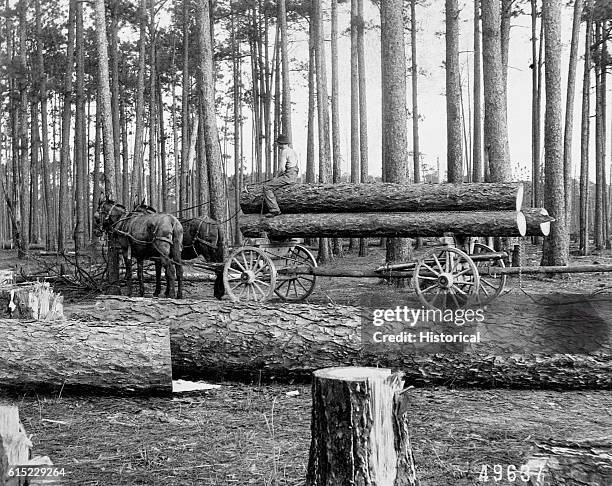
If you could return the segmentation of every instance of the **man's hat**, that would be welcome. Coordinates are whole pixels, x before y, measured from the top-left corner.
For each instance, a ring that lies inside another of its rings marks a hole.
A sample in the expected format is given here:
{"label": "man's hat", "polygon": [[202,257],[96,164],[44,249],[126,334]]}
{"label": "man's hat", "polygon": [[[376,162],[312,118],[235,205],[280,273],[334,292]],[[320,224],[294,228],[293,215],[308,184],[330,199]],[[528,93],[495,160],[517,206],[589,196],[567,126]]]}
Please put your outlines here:
{"label": "man's hat", "polygon": [[289,145],[290,143],[290,141],[287,135],[283,134],[279,134],[276,141],[277,144],[284,144]]}

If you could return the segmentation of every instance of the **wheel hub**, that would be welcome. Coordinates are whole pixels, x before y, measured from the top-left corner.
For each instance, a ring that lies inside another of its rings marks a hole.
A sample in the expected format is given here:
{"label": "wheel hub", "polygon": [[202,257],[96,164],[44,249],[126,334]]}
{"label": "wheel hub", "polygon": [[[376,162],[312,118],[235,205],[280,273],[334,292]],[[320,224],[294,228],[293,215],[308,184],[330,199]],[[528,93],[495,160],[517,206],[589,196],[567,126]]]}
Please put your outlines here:
{"label": "wheel hub", "polygon": [[449,289],[454,285],[453,274],[444,272],[439,275],[438,280],[438,285],[443,288],[445,289]]}
{"label": "wheel hub", "polygon": [[241,280],[246,284],[252,284],[255,280],[255,273],[251,270],[247,270],[241,274]]}

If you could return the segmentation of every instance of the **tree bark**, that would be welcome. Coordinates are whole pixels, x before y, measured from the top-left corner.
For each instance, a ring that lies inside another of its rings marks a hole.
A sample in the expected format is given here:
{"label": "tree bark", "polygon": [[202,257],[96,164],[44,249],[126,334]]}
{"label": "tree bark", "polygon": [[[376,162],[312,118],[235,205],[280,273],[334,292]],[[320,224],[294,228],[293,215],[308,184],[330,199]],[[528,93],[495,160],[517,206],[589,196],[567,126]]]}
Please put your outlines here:
{"label": "tree bark", "polygon": [[473,127],[472,182],[483,182],[482,137],[482,55],[480,5],[480,0],[474,0],[474,39],[473,43],[474,47],[473,86]]}
{"label": "tree bark", "polygon": [[315,158],[315,121],[316,99],[316,60],[314,40],[314,21],[310,18],[309,25],[309,32],[308,41],[309,53],[308,76],[308,100],[307,143],[306,166],[306,182],[313,183],[316,181]]}
{"label": "tree bark", "polygon": [[85,246],[85,237],[86,211],[87,199],[85,196],[85,181],[86,171],[85,167],[86,161],[85,156],[85,97],[84,86],[85,78],[84,64],[85,60],[84,49],[83,2],[77,2],[75,7],[76,11],[75,23],[76,43],[76,110],[75,115],[74,148],[74,153],[75,169],[73,177],[75,181],[75,186],[74,196],[76,203],[76,220],[74,230],[74,239],[76,252],[80,252]]}
{"label": "tree bark", "polygon": [[[359,84],[358,47],[357,40],[358,34],[357,30],[358,16],[358,0],[351,0],[350,43],[350,126],[351,142],[350,183],[360,183],[360,164],[359,123],[360,119],[359,106]],[[351,239],[349,245],[349,251],[355,251],[358,244],[357,240]]]}
{"label": "tree bark", "polygon": [[461,121],[461,91],[459,57],[459,13],[458,0],[446,0],[445,10],[446,14],[446,62],[445,66],[446,76],[446,100],[447,134],[447,174],[448,182],[455,183],[463,183],[463,169]]}
{"label": "tree bark", "polygon": [[503,67],[501,56],[501,13],[499,1],[482,2],[483,59],[485,116],[484,125],[484,132],[486,136],[486,148],[488,156],[489,180],[497,182],[511,180],[512,176],[509,155],[507,121],[507,114],[505,105]]}
{"label": "tree bark", "polygon": [[[369,212],[454,211],[478,211],[484,208],[488,210],[521,210],[523,195],[522,183],[511,182],[507,183],[424,184],[372,183],[355,184],[351,183],[331,184],[297,184],[275,189],[275,195],[283,213]],[[254,185],[241,194],[241,207],[244,214],[261,213],[262,197],[262,188],[258,185]]]}
{"label": "tree bark", "polygon": [[[406,164],[408,159],[407,140],[406,85],[406,67],[403,16],[403,2],[399,0],[382,0],[381,5],[381,66],[382,88],[382,124],[383,128],[382,143],[383,181],[388,182],[402,183],[407,181],[407,171]],[[392,239],[387,242],[386,259],[389,263],[404,260],[410,256],[411,250],[409,241]]]}
{"label": "tree bark", "polygon": [[476,211],[474,212],[441,212],[387,213],[332,213],[279,215],[273,218],[263,218],[256,215],[245,215],[241,221],[241,231],[245,237],[259,237],[263,231],[270,237],[276,239],[306,237],[361,237],[374,236],[397,237],[430,237],[442,236],[446,233],[469,236],[526,236],[526,220],[521,212],[511,211]]}
{"label": "tree bark", "polygon": [[551,224],[554,220],[544,208],[527,208],[522,210],[526,220],[527,227],[526,234],[533,236],[548,236],[550,232]]}
{"label": "tree bark", "polygon": [[588,230],[589,224],[589,149],[590,127],[590,94],[591,80],[590,76],[591,64],[591,50],[592,30],[593,0],[588,0],[587,9],[583,77],[581,116],[581,143],[580,190],[579,250],[581,255],[587,255],[589,251],[589,234]]}
{"label": "tree bark", "polygon": [[567,95],[566,97],[565,120],[563,146],[564,181],[565,203],[565,216],[568,227],[567,231],[570,232],[571,226],[571,205],[572,197],[571,190],[572,186],[571,182],[572,176],[572,160],[571,156],[572,148],[573,121],[574,111],[574,103],[579,37],[581,19],[583,7],[583,0],[575,0],[574,6],[572,32],[568,73]]}
{"label": "tree bark", "polygon": [[32,446],[32,442],[26,433],[19,417],[18,407],[14,406],[3,405],[0,401],[0,486],[21,486],[26,485],[26,478],[9,477],[9,466],[24,465],[30,463],[30,451]]}
{"label": "tree bark", "polygon": [[608,436],[583,438],[566,440],[549,440],[544,443],[536,443],[537,452],[528,458],[526,465],[532,478],[530,485],[535,486],[545,486],[549,484],[578,485],[600,485],[609,484],[612,480],[612,437]]}
{"label": "tree bark", "polygon": [[601,109],[602,105],[601,100],[601,65],[600,61],[601,53],[602,30],[601,23],[596,20],[595,22],[594,51],[595,57],[594,61],[595,73],[595,190],[594,225],[594,245],[596,250],[599,251],[603,249],[604,243],[603,239],[604,235],[603,193],[603,170],[602,147],[601,139],[603,135],[602,130],[602,118],[603,114]]}
{"label": "tree bark", "polygon": [[612,363],[608,326],[603,334],[594,328],[588,330],[589,338],[571,352],[568,342],[576,339],[574,323],[560,328],[557,313],[546,312],[549,318],[533,319],[533,315],[521,316],[511,320],[503,319],[504,308],[499,314],[490,308],[487,314],[499,319],[498,325],[482,327],[483,341],[473,349],[462,348],[463,352],[442,352],[441,345],[423,344],[426,354],[416,353],[414,345],[400,346],[377,353],[370,342],[362,342],[363,309],[358,307],[303,304],[231,304],[210,300],[155,300],[139,298],[106,297],[94,302],[71,307],[70,311],[80,319],[121,322],[168,323],[171,330],[172,363],[175,378],[202,378],[221,375],[238,377],[261,376],[279,379],[302,378],[310,379],[312,370],[332,366],[381,366],[402,370],[412,385],[446,384],[493,387],[518,387],[560,389],[609,388],[612,384],[609,368]]}
{"label": "tree bark", "polygon": [[544,206],[556,221],[552,226],[550,235],[545,241],[542,258],[542,265],[567,265],[569,253],[569,240],[565,217],[565,203],[563,173],[562,108],[561,89],[561,35],[560,31],[561,17],[561,0],[544,0],[543,7],[543,19],[545,31],[545,64],[546,86],[545,139],[545,202]]}
{"label": "tree bark", "polygon": [[419,129],[418,124],[419,120],[418,101],[418,75],[417,52],[417,37],[416,33],[417,29],[416,14],[416,0],[411,0],[411,69],[412,91],[412,119],[413,124],[412,128],[413,138],[413,163],[414,183],[421,183],[420,149],[419,144]]}
{"label": "tree bark", "polygon": [[282,99],[282,132],[288,136],[289,140],[292,140],[291,111],[291,97],[290,70],[288,48],[288,34],[287,23],[286,4],[285,0],[279,0],[278,4],[279,12],[280,34],[281,38],[280,49],[282,61],[282,84],[283,88]]}
{"label": "tree bark", "polygon": [[19,328],[15,328],[15,320],[0,319],[1,334],[6,337],[8,346],[0,349],[0,377],[3,385],[20,387],[26,385],[41,387],[94,388],[127,392],[155,393],[171,391],[172,381],[170,345],[170,334],[167,325],[126,320],[119,323],[106,321],[90,322],[72,320],[48,322],[30,321],[21,321]]}
{"label": "tree bark", "polygon": [[149,62],[150,66],[149,85],[149,184],[150,188],[149,193],[149,200],[151,205],[155,207],[159,207],[159,193],[157,159],[157,139],[156,135],[157,119],[156,86],[156,48],[155,15],[155,1],[151,0],[149,7]]}
{"label": "tree bark", "polygon": [[401,373],[393,373],[385,368],[340,367],[320,369],[314,372],[312,388],[312,411],[310,456],[306,481],[306,486],[325,486],[329,484],[359,484],[365,486],[400,484],[414,486],[418,483],[408,429],[408,408],[407,397],[401,395],[404,384]]}
{"label": "tree bark", "polygon": [[[359,102],[359,124],[360,182],[368,182],[369,161],[368,150],[367,98],[366,75],[364,19],[364,11],[363,0],[357,0],[358,7],[357,16],[357,44],[358,66]],[[363,257],[367,256],[368,250],[367,240],[361,238],[359,241],[359,256]]]}
{"label": "tree bark", "polygon": [[[188,207],[187,181],[189,145],[190,141],[189,124],[190,113],[189,106],[190,79],[189,74],[189,15],[188,0],[183,0],[183,10],[182,14],[183,30],[183,61],[181,105],[181,121],[182,125],[181,136],[181,150],[180,163],[177,169],[178,175],[178,186],[179,191],[178,209],[184,209]],[[191,135],[197,137],[197,133]]]}
{"label": "tree bark", "polygon": [[113,134],[114,158],[114,166],[116,181],[115,197],[117,201],[127,202],[122,190],[123,186],[122,181],[122,177],[126,177],[128,174],[122,174],[121,165],[121,142],[120,135],[121,131],[120,116],[119,75],[119,63],[118,40],[119,19],[118,14],[119,1],[109,1],[110,30],[109,34],[109,53],[111,72],[111,99]]}
{"label": "tree bark", "polygon": [[[226,202],[223,169],[219,144],[219,139],[216,120],[212,41],[210,29],[211,18],[208,1],[197,3],[197,20],[200,51],[199,63],[202,89],[201,97],[203,106],[202,124],[206,150],[210,196],[210,207],[211,217],[220,222],[226,222],[227,218],[226,211]],[[225,234],[225,225],[221,224],[219,228],[223,233],[223,242],[229,241]],[[227,252],[227,248],[223,247],[220,251],[224,256]]]}
{"label": "tree bark", "polygon": [[146,11],[145,0],[140,0],[138,12],[139,28],[139,47],[138,68],[136,92],[135,123],[134,150],[131,194],[135,200],[140,202],[144,197],[144,188],[143,165],[144,99],[145,56],[146,56],[145,44],[146,34],[145,24],[146,20]]}

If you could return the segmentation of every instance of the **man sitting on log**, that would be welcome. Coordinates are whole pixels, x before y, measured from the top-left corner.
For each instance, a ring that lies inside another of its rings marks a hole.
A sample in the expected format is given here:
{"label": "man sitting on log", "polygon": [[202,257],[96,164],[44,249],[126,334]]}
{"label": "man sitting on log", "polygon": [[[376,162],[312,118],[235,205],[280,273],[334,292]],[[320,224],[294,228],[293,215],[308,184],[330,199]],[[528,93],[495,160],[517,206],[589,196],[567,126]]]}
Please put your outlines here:
{"label": "man sitting on log", "polygon": [[285,169],[277,174],[277,176],[265,184],[263,188],[263,196],[269,212],[264,215],[267,217],[273,217],[281,214],[273,189],[279,188],[296,183],[299,170],[298,163],[298,156],[296,152],[291,146],[289,138],[284,134],[280,134],[276,141],[280,150],[279,166],[285,165]]}

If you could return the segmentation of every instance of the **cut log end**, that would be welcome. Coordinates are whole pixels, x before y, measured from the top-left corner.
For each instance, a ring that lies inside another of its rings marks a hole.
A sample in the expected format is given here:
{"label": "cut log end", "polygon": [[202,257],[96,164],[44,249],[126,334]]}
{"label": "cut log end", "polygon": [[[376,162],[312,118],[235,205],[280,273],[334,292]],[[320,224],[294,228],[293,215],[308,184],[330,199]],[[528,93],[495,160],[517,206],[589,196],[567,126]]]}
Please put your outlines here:
{"label": "cut log end", "polygon": [[521,237],[525,236],[527,232],[527,224],[525,216],[522,212],[520,212],[520,211],[516,213],[517,223],[517,227]]}
{"label": "cut log end", "polygon": [[524,189],[524,187],[522,183],[518,185],[516,201],[516,211],[521,211],[523,203]]}
{"label": "cut log end", "polygon": [[364,381],[368,380],[373,381],[385,381],[391,374],[391,370],[386,368],[358,367],[332,367],[318,370],[314,372],[315,378],[319,378],[335,380],[351,381]]}

